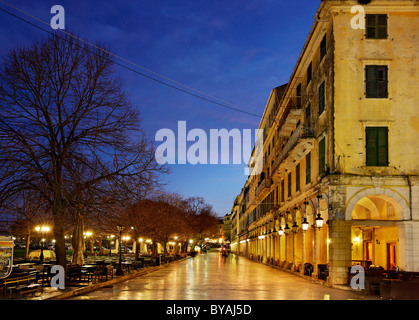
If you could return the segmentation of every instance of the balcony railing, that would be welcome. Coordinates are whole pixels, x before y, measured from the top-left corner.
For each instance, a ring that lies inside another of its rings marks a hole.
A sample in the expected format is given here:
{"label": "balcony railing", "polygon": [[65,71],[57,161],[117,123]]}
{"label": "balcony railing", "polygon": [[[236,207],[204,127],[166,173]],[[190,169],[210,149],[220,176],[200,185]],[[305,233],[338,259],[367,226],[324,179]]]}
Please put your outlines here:
{"label": "balcony railing", "polygon": [[283,126],[291,110],[296,109],[301,109],[301,97],[291,97],[288,102],[288,103],[283,112],[278,122],[279,129]]}
{"label": "balcony railing", "polygon": [[312,143],[315,138],[314,130],[311,126],[301,125],[297,127],[297,128],[288,141],[284,147],[279,153],[278,157],[276,158],[272,167],[272,172],[275,174],[279,166],[288,156],[291,151],[294,150],[297,145],[301,142],[307,141],[309,142],[311,147],[315,144]]}
{"label": "balcony railing", "polygon": [[270,178],[265,178],[259,185],[256,189],[256,199],[258,200],[266,195],[269,191],[272,184],[272,179]]}

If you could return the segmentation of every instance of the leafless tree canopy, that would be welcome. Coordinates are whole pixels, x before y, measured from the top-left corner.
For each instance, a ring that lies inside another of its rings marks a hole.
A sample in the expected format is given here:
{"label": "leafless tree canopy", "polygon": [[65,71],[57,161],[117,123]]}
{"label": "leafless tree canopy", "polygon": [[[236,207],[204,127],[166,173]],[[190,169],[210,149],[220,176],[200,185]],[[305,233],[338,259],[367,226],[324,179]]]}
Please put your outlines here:
{"label": "leafless tree canopy", "polygon": [[49,204],[54,218],[54,235],[56,239],[57,263],[65,265],[65,253],[63,229],[65,216],[75,204],[85,197],[88,190],[97,190],[98,194],[112,196],[112,192],[126,188],[126,181],[134,176],[137,181],[150,181],[155,173],[161,170],[154,160],[154,153],[149,142],[141,131],[138,111],[131,103],[122,89],[121,82],[113,76],[112,56],[104,51],[92,47],[70,36],[56,34],[41,42],[11,51],[0,71],[0,200],[3,201],[18,194],[23,190],[37,190]]}

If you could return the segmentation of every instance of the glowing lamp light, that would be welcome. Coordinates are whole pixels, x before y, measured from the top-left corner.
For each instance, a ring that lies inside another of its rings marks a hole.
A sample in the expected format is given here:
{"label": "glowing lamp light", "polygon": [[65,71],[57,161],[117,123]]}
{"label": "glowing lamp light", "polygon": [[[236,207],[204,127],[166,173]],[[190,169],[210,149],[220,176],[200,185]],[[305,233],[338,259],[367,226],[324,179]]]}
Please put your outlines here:
{"label": "glowing lamp light", "polygon": [[298,231],[298,226],[296,222],[294,222],[294,224],[292,226],[292,231],[293,233],[297,233]]}
{"label": "glowing lamp light", "polygon": [[302,223],[302,227],[303,231],[307,231],[309,226],[309,223],[307,222],[307,218],[304,218],[303,222]]}
{"label": "glowing lamp light", "polygon": [[290,232],[290,229],[288,225],[287,223],[284,229],[284,232],[287,236]]}
{"label": "glowing lamp light", "polygon": [[284,234],[284,231],[280,225],[280,227],[278,231],[278,235],[281,236]]}
{"label": "glowing lamp light", "polygon": [[323,218],[321,218],[321,214],[319,212],[316,219],[315,220],[316,226],[319,230],[323,225]]}

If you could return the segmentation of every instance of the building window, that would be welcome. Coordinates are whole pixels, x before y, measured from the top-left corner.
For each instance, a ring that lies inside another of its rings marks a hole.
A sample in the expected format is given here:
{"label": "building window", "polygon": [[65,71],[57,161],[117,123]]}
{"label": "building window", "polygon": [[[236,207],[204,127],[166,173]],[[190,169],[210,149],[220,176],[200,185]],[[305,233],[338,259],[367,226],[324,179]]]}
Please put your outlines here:
{"label": "building window", "polygon": [[289,172],[288,177],[288,197],[291,197],[291,192],[292,180],[291,182],[292,176],[292,172]]}
{"label": "building window", "polygon": [[310,183],[311,181],[311,152],[309,152],[306,156],[306,184]]}
{"label": "building window", "polygon": [[387,24],[388,26],[388,16],[385,14],[367,14],[366,17],[366,38],[369,39],[387,39],[388,37]]}
{"label": "building window", "polygon": [[326,171],[326,163],[325,142],[325,137],[323,137],[319,142],[319,174],[320,176],[324,174]]}
{"label": "building window", "polygon": [[310,62],[310,64],[308,68],[307,69],[307,85],[311,82],[312,76],[312,62]]}
{"label": "building window", "polygon": [[323,81],[323,82],[320,86],[318,91],[319,107],[319,115],[322,114],[325,109],[325,81]]}
{"label": "building window", "polygon": [[366,98],[388,98],[388,66],[376,65],[369,65],[365,67],[366,94]]}
{"label": "building window", "polygon": [[300,162],[296,167],[296,192],[300,191]]}
{"label": "building window", "polygon": [[325,35],[322,40],[320,46],[320,61],[322,61],[322,60],[326,54],[327,50],[326,37],[326,35]]}
{"label": "building window", "polygon": [[388,166],[388,127],[366,127],[366,166]]}
{"label": "building window", "polygon": [[296,95],[297,97],[301,97],[301,83],[297,86],[296,91]]}
{"label": "building window", "polygon": [[305,115],[305,124],[310,125],[311,121],[311,104],[310,101],[307,105]]}
{"label": "building window", "polygon": [[284,202],[285,200],[285,184],[283,179],[281,182],[281,202]]}

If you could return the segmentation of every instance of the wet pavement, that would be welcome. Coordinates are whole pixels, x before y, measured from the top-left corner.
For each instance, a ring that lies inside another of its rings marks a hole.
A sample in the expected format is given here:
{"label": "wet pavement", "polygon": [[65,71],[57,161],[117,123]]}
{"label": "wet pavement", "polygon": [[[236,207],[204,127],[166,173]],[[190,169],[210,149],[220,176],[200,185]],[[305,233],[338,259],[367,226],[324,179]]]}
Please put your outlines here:
{"label": "wet pavement", "polygon": [[71,299],[98,300],[347,300],[351,299],[360,300],[372,299],[368,296],[349,290],[331,288],[296,275],[273,268],[232,254],[228,257],[222,257],[218,252],[210,252],[173,264],[149,274],[144,275],[82,295],[74,297]]}

